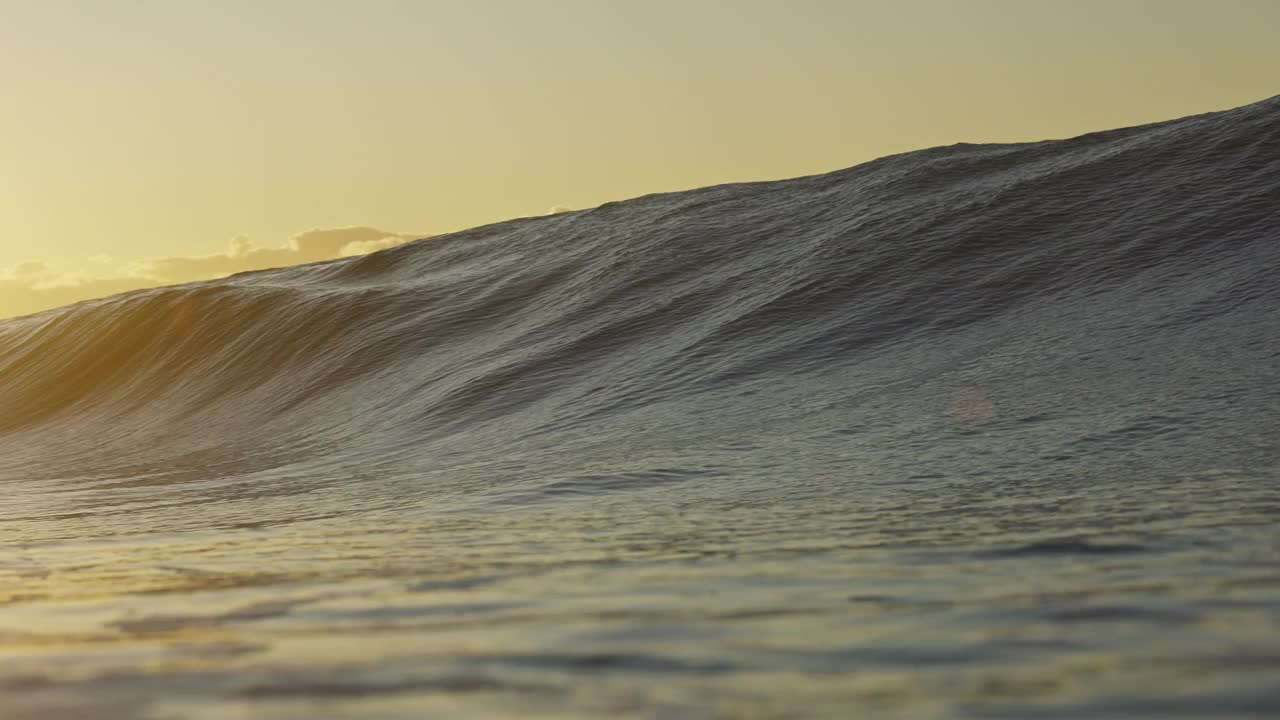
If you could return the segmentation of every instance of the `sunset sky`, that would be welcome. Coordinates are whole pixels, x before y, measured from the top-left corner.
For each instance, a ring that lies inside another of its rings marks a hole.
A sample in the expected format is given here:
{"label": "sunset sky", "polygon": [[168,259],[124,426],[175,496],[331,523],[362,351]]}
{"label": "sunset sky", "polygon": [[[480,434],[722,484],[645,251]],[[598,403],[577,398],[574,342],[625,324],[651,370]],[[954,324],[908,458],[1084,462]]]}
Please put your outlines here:
{"label": "sunset sky", "polygon": [[0,166],[0,317],[107,292],[364,251],[402,240],[561,207],[581,208],[649,192],[829,171],[895,152],[941,144],[1043,139],[1233,107],[1280,93],[1280,3],[1273,0],[1084,0],[788,0],[291,1],[0,0],[0,78],[5,89]]}

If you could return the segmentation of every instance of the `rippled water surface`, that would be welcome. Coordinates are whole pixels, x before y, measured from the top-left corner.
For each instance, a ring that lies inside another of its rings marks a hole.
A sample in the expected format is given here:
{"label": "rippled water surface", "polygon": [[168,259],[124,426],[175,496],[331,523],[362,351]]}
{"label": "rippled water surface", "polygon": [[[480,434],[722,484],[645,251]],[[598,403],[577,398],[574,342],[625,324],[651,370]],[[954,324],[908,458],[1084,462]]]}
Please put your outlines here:
{"label": "rippled water surface", "polygon": [[1280,715],[1280,479],[1276,435],[1280,415],[1280,98],[1236,110],[1050,143],[932,148],[821,176],[650,196],[587,211],[511,221],[351,259],[124,295],[0,323],[0,717],[99,720],[542,717],[697,718],[1270,718]]}
{"label": "rippled water surface", "polygon": [[10,593],[1,612],[5,661],[0,677],[9,716],[252,718],[469,716],[632,717],[1267,717],[1277,706],[1280,532],[1275,478],[1221,474],[1083,481],[1011,491],[1000,483],[932,479],[878,488],[874,494],[802,497],[781,506],[762,476],[757,490],[725,503],[691,492],[662,492],[627,507],[534,509],[482,514],[385,511],[234,532],[144,533],[95,540],[31,539],[9,554],[1,571]]}

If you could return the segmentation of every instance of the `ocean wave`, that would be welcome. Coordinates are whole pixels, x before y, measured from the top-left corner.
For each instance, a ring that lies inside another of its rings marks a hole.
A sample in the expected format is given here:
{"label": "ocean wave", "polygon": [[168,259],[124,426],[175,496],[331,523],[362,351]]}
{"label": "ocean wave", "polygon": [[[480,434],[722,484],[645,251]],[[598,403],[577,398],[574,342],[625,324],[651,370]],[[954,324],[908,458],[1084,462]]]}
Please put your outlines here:
{"label": "ocean wave", "polygon": [[[646,196],[589,210],[517,220],[432,238],[360,257],[134,292],[0,323],[0,442],[26,471],[65,475],[106,465],[227,468],[223,455],[248,468],[297,461],[362,464],[372,455],[415,468],[502,442],[543,448],[585,437],[642,437],[657,408],[678,419],[705,411],[732,436],[752,414],[817,415],[841,405],[863,425],[878,406],[902,443],[940,414],[918,390],[962,396],[979,385],[999,410],[973,411],[974,416],[1053,404],[1064,446],[1107,430],[1073,431],[1084,424],[1121,426],[1147,402],[1125,378],[1143,363],[1162,380],[1247,406],[1248,390],[1274,377],[1274,353],[1265,339],[1280,301],[1275,278],[1280,259],[1280,97],[1234,110],[1065,140],[1013,145],[958,145],[898,155],[825,175]],[[1046,378],[1060,385],[1082,370],[1106,379],[1111,395],[1048,399],[1029,390]],[[875,397],[898,399],[888,411]]]}

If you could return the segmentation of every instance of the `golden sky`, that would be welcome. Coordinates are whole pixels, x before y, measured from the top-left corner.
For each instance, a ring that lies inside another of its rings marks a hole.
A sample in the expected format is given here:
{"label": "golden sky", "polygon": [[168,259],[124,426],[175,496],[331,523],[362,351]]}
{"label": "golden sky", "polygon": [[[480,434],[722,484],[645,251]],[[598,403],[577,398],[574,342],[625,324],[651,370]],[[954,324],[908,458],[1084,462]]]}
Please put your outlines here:
{"label": "golden sky", "polygon": [[[649,192],[829,171],[895,152],[941,144],[1043,139],[1233,107],[1280,93],[1280,3],[1273,0],[593,0],[0,0],[0,78],[6,98],[0,116],[0,317],[136,284],[192,279],[255,262],[303,260],[382,246],[405,234],[420,236],[562,207],[581,208]],[[349,228],[337,234],[307,233],[311,228]]]}

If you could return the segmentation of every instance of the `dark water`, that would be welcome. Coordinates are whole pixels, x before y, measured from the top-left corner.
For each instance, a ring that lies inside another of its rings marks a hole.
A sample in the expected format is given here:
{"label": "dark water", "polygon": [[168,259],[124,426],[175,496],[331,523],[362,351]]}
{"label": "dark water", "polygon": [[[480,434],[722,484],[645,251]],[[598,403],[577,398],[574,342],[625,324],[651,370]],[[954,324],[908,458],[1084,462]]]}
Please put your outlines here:
{"label": "dark water", "polygon": [[945,147],[890,157],[828,175],[649,196],[585,211],[497,224],[351,259],[124,295],[0,323],[0,706],[4,718],[420,718],[522,717],[717,718],[1271,718],[1280,713],[1280,339],[1280,97],[1228,112],[1044,143]]}

